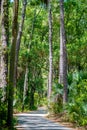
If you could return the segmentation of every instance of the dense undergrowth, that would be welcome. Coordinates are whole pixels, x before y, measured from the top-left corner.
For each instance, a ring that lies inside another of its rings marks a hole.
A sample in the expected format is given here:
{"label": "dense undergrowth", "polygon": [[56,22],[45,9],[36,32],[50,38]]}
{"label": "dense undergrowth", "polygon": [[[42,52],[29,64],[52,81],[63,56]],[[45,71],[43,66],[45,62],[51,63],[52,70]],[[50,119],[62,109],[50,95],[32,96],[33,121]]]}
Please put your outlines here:
{"label": "dense undergrowth", "polygon": [[[51,113],[57,114],[64,113],[62,116],[64,120],[70,122],[74,123],[78,126],[86,126],[87,124],[87,81],[86,77],[87,73],[86,71],[79,71],[81,72],[76,71],[75,72],[68,74],[68,103],[64,106],[63,107],[62,100],[62,94],[63,90],[61,89],[63,88],[62,85],[56,85],[56,88],[54,85],[53,91],[54,91],[53,95],[52,100],[50,104],[50,108],[49,109]],[[7,115],[7,104],[1,102],[1,99],[0,101],[0,126],[4,126],[6,125]],[[32,109],[33,110],[35,110],[39,107],[37,106],[47,105],[47,99],[43,97],[42,99],[39,99],[39,96],[36,92],[34,96],[35,97],[34,106]],[[14,106],[14,112],[22,112],[22,107],[21,109],[22,103],[18,101],[17,101]],[[24,111],[29,111],[29,105],[25,105],[25,107]],[[1,92],[0,94],[0,99],[1,97]],[[54,95],[59,94],[56,96]],[[53,97],[54,97],[56,98],[53,99]],[[14,120],[13,122],[15,122]]]}
{"label": "dense undergrowth", "polygon": [[0,89],[0,128],[1,126],[5,126],[6,125],[7,115],[7,106],[6,102],[2,102],[1,100],[2,98],[2,94],[1,93],[2,93]]}
{"label": "dense undergrowth", "polygon": [[[78,127],[79,126],[86,126],[87,124],[87,81],[86,77],[87,73],[86,71],[82,72],[83,71],[78,72],[78,71],[73,72],[75,73],[70,73],[68,76],[68,91],[69,89],[68,96],[68,102],[65,106],[65,107],[61,104],[61,100],[57,99],[55,102],[51,102],[50,111],[55,114],[62,113],[64,112],[64,120],[67,121],[74,123],[76,123]],[[62,87],[57,88],[61,90],[56,90],[59,91],[59,95],[60,95],[62,91]]]}

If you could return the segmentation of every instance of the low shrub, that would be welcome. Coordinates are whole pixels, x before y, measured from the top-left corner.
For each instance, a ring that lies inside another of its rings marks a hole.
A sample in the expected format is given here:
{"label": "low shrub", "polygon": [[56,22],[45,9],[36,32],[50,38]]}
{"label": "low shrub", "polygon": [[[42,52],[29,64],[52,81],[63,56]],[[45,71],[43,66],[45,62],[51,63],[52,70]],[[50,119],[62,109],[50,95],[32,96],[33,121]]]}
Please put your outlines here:
{"label": "low shrub", "polygon": [[85,78],[87,78],[82,75],[82,71],[81,73],[79,72],[77,72],[79,73],[75,72],[72,77],[72,81],[69,85],[69,102],[66,109],[67,109],[68,115],[69,115],[68,118],[69,116],[69,121],[74,122],[77,124],[81,126],[83,126],[87,125],[87,79],[83,79]]}

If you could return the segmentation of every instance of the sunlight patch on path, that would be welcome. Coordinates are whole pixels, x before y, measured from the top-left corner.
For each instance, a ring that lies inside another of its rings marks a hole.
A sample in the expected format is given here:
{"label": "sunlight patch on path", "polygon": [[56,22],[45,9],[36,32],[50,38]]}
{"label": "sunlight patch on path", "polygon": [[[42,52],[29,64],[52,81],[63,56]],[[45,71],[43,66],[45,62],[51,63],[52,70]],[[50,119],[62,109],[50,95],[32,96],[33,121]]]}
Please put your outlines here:
{"label": "sunlight patch on path", "polygon": [[49,115],[47,114],[29,114],[25,113],[21,113],[19,114],[15,114],[13,115],[18,117],[19,116],[27,116],[25,117],[30,116],[31,116],[44,117]]}

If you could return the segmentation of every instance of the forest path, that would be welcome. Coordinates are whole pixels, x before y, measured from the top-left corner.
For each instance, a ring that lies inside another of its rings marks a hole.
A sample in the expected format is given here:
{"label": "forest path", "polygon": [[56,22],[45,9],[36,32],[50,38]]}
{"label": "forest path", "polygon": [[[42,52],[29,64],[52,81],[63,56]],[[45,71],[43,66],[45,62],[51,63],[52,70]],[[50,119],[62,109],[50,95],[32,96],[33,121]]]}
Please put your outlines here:
{"label": "forest path", "polygon": [[73,129],[67,128],[65,127],[58,124],[59,123],[54,123],[54,122],[47,119],[44,117],[47,115],[47,111],[43,108],[40,108],[36,111],[34,111],[27,113],[16,114],[14,115],[18,117],[18,124],[19,125],[15,126],[17,130],[71,130]]}

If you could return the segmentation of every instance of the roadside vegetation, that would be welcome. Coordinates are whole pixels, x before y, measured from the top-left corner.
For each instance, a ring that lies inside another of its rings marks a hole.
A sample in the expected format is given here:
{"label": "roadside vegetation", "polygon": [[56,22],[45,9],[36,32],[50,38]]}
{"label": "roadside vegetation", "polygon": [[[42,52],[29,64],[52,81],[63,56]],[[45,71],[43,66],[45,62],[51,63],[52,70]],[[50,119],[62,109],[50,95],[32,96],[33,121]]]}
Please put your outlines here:
{"label": "roadside vegetation", "polygon": [[87,129],[87,1],[81,0],[27,0],[16,0],[12,1],[8,0],[1,0],[0,3],[0,129],[7,127],[11,129],[13,128],[15,122],[16,122],[12,115],[15,113],[24,112],[28,112],[32,110],[37,110],[37,108],[42,106],[46,106],[50,113],[49,118],[51,115],[57,119],[57,116],[61,121],[65,121],[73,123],[77,127],[82,127],[83,129]]}

